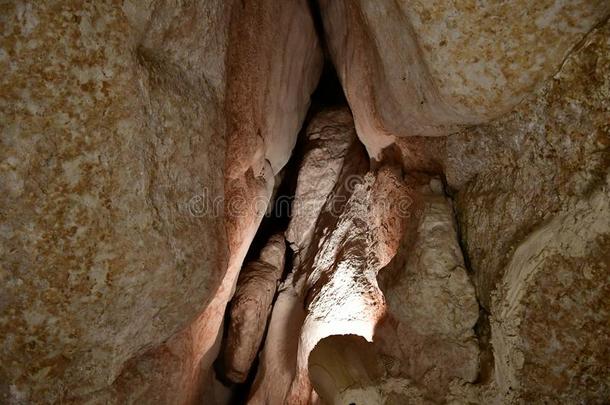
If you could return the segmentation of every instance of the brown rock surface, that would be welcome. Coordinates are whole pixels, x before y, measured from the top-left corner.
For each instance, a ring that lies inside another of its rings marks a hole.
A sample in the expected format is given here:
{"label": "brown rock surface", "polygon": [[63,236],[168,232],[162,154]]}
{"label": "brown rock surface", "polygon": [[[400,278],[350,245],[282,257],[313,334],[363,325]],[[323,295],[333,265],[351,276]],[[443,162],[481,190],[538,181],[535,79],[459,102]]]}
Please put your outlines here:
{"label": "brown rock surface", "polygon": [[[400,174],[387,165],[375,171],[366,173],[359,183],[350,184],[350,191],[341,211],[330,211],[334,204],[329,199],[318,221],[316,231],[317,249],[310,252],[310,258],[297,270],[296,277],[305,277],[304,289],[307,293],[306,302],[307,313],[301,331],[297,356],[297,372],[287,399],[288,403],[303,404],[310,402],[309,392],[311,388],[307,373],[309,355],[319,341],[330,336],[351,334],[372,341],[376,324],[385,312],[385,300],[377,284],[376,273],[388,263],[396,251],[406,219],[405,212],[412,200],[408,196]],[[334,401],[333,397],[325,397],[324,401]],[[328,363],[327,368],[340,367]]]}
{"label": "brown rock surface", "polygon": [[506,269],[501,284],[494,297],[492,308],[492,340],[495,356],[496,383],[500,394],[531,403],[548,402],[567,403],[604,403],[610,396],[610,307],[608,299],[610,292],[609,254],[610,250],[610,182],[585,200],[581,200],[532,233],[516,250]]}
{"label": "brown rock surface", "polygon": [[380,274],[380,284],[386,298],[388,316],[378,328],[375,341],[390,377],[408,380],[415,387],[427,398],[443,403],[451,381],[474,382],[478,375],[478,345],[473,329],[479,314],[474,288],[466,271],[458,242],[456,225],[451,201],[444,195],[441,180],[433,178],[427,183],[422,184],[423,179],[409,179],[414,201],[409,228],[393,261]]}
{"label": "brown rock surface", "polygon": [[[605,0],[480,2],[323,0],[98,1],[94,2],[6,0],[0,7],[0,403],[177,403],[229,404],[233,390],[217,380],[212,365],[220,353],[227,304],[234,296],[223,354],[229,378],[239,382],[250,372],[271,313],[258,371],[247,401],[252,404],[390,403],[605,403],[610,396],[610,268],[610,22],[610,4]],[[322,56],[309,6],[320,10],[326,45],[351,106],[326,109],[310,118],[296,185],[282,169],[290,157],[322,67]],[[271,199],[285,188],[297,189],[286,236],[292,270],[274,293],[284,268],[284,236],[276,234],[257,260],[242,266]]]}
{"label": "brown rock surface", "polygon": [[[228,132],[224,202],[226,225],[230,253],[226,273],[212,300],[198,318],[164,345],[147,353],[141,361],[155,366],[143,367],[136,363],[125,371],[125,379],[115,385],[130,387],[132,375],[142,376],[149,391],[134,400],[163,397],[166,402],[190,403],[195,400],[216,401],[212,387],[217,386],[212,366],[220,350],[221,328],[227,303],[231,298],[244,259],[269,203],[273,191],[275,176],[289,157],[290,151],[296,140],[298,129],[309,105],[309,98],[321,69],[321,56],[311,19],[304,0],[285,2],[234,2],[229,29],[225,110]],[[162,387],[169,375],[181,390],[171,392]],[[184,359],[184,352],[191,356]]]}
{"label": "brown rock surface", "polygon": [[285,243],[284,236],[280,234],[273,235],[261,252],[258,260],[247,263],[241,271],[238,279],[236,291],[230,303],[230,318],[229,327],[225,341],[224,358],[225,371],[227,378],[236,383],[243,383],[247,377],[253,362],[259,350],[267,324],[278,283],[284,270],[285,254]]}
{"label": "brown rock surface", "polygon": [[111,384],[127,360],[145,348],[161,343],[194,318],[211,298],[227,266],[228,248],[221,211],[214,213],[193,211],[192,199],[203,193],[210,198],[222,197],[225,138],[223,106],[225,76],[223,58],[226,43],[227,9],[222,1],[171,7],[163,2],[126,2],[122,7],[115,2],[101,1],[78,4],[68,1],[31,2],[11,1],[2,3],[0,50],[0,121],[2,129],[0,152],[1,271],[0,292],[0,402],[58,403],[85,396]]}
{"label": "brown rock surface", "polygon": [[[305,318],[306,278],[307,270],[302,270],[301,266],[308,260],[310,250],[313,255],[319,246],[309,244],[317,241],[324,225],[317,226],[320,222],[320,214],[325,210],[330,222],[326,224],[327,230],[332,226],[332,221],[341,209],[352,190],[354,180],[358,183],[368,164],[364,151],[357,139],[351,115],[346,108],[323,110],[313,117],[306,131],[306,142],[303,160],[300,165],[291,218],[285,235],[295,253],[295,262],[291,273],[279,289],[278,297],[274,306],[268,332],[262,352],[260,364],[249,400],[251,404],[281,403],[285,401],[292,382],[296,374],[298,345],[302,324]],[[309,396],[310,390],[306,389],[305,395]]]}
{"label": "brown rock surface", "polygon": [[561,70],[547,83],[503,119],[447,137],[445,171],[448,185],[458,190],[456,197],[458,217],[463,240],[474,274],[475,285],[482,304],[489,309],[490,296],[516,248],[532,230],[559,213],[571,199],[585,198],[602,183],[610,167],[610,135],[608,125],[610,114],[608,103],[610,96],[610,49],[608,41],[610,34],[610,24],[606,24],[591,33],[584,43],[565,62]]}
{"label": "brown rock surface", "polygon": [[290,222],[286,231],[286,237],[299,258],[305,256],[313,235],[317,220],[328,197],[335,187],[343,169],[347,159],[354,158],[355,149],[359,147],[351,113],[347,107],[323,109],[311,119],[306,131],[305,149],[299,171]]}
{"label": "brown rock surface", "polygon": [[288,159],[321,67],[321,56],[305,1],[275,2],[212,2],[126,1],[121,5],[107,0],[79,6],[69,1],[37,2],[11,1],[1,4],[3,35],[0,42],[2,147],[0,151],[2,236],[2,273],[0,398],[15,401],[55,402],[63,401],[184,403],[196,399],[199,381],[207,380],[218,346],[218,332],[241,265],[270,197],[274,176]]}

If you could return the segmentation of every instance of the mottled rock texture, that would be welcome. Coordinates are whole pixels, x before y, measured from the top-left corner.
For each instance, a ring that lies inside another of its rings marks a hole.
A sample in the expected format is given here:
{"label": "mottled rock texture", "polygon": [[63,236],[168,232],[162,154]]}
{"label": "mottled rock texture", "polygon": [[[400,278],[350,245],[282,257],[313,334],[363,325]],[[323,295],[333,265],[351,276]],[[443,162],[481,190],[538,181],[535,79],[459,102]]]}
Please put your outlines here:
{"label": "mottled rock texture", "polygon": [[[226,79],[225,118],[227,122],[227,141],[224,192],[225,223],[229,247],[229,260],[224,277],[212,300],[198,318],[161,347],[149,351],[140,361],[125,369],[124,374],[115,384],[128,390],[134,381],[144,381],[147,388],[143,394],[129,400],[142,401],[160,398],[162,402],[189,403],[193,401],[218,402],[214,388],[218,386],[211,366],[219,353],[225,309],[234,291],[239,272],[249,247],[259,226],[273,192],[275,176],[288,159],[296,140],[298,129],[309,105],[309,95],[313,90],[321,69],[321,55],[311,19],[305,1],[295,0],[286,2],[232,2],[226,58]],[[169,376],[177,390],[167,390],[163,385]]]}
{"label": "mottled rock texture", "polygon": [[224,356],[225,375],[232,381],[238,383],[243,383],[246,379],[259,350],[264,334],[279,280],[284,270],[285,254],[285,243],[284,236],[280,234],[273,235],[261,252],[258,260],[246,264],[240,273],[235,293],[230,303],[229,318],[230,316],[229,327],[225,341]]}
{"label": "mottled rock texture", "polygon": [[2,287],[0,309],[1,350],[0,393],[3,402],[121,402],[187,403],[195,400],[216,356],[220,326],[241,265],[271,195],[274,176],[287,161],[321,68],[321,55],[306,2],[172,1],[104,1],[82,4],[66,0],[43,2],[19,1],[1,2],[0,93],[2,136],[0,154]]}
{"label": "mottled rock texture", "polygon": [[1,3],[0,77],[0,177],[1,246],[0,319],[0,402],[55,403],[79,399],[110,385],[129,358],[171,336],[197,315],[209,301],[225,271],[229,254],[222,213],[199,213],[190,206],[192,198],[204,192],[211,198],[223,196],[225,121],[223,110],[225,75],[224,63],[228,18],[225,2],[171,6],[162,2],[127,2],[122,5],[109,1],[80,3],[69,1],[10,1]]}
{"label": "mottled rock texture", "polygon": [[560,403],[606,403],[610,397],[610,268],[610,23],[610,3],[604,0],[476,1],[318,0],[323,35],[351,108],[331,108],[312,117],[306,134],[290,223],[286,232],[292,267],[270,307],[283,266],[283,236],[276,236],[258,260],[241,267],[272,198],[292,151],[323,65],[321,49],[307,0],[134,0],[94,2],[3,0],[0,9],[0,403],[88,403],[229,404],[231,391],[217,380],[212,365],[220,353],[226,307],[235,292],[224,358],[232,380],[241,381],[250,370],[272,311],[249,404]]}
{"label": "mottled rock texture", "polygon": [[479,368],[478,342],[472,330],[480,314],[474,288],[466,271],[458,240],[457,229],[451,202],[444,194],[442,184],[439,179],[431,179],[429,183],[420,184],[427,179],[409,179],[414,201],[409,229],[404,235],[399,251],[391,263],[380,274],[380,283],[386,299],[387,317],[377,330],[375,341],[379,342],[379,349],[389,377],[407,379],[428,398],[443,403],[451,382],[455,380],[472,383],[477,379]]}
{"label": "mottled rock texture", "polygon": [[[309,355],[319,341],[329,336],[352,334],[372,342],[376,324],[383,315],[385,308],[384,296],[377,283],[377,274],[389,261],[396,252],[406,217],[403,203],[411,202],[402,183],[401,173],[385,166],[376,171],[364,173],[360,182],[354,185],[341,211],[335,212],[331,223],[329,215],[332,205],[327,205],[317,224],[319,237],[316,250],[297,272],[297,276],[306,277],[305,286],[307,292],[306,303],[307,313],[301,331],[297,360],[297,374],[287,401],[295,404],[308,402],[307,389],[311,390],[306,373]],[[325,401],[334,401],[333,397],[326,397]]]}
{"label": "mottled rock texture", "polygon": [[449,192],[455,196],[455,208],[464,249],[480,303],[491,315],[491,346],[482,354],[496,371],[489,384],[478,385],[479,389],[465,393],[462,386],[450,394],[457,401],[471,400],[477,402],[576,402],[603,403],[608,397],[608,343],[610,316],[603,298],[608,289],[607,266],[609,261],[607,242],[607,178],[610,166],[610,117],[609,46],[610,28],[607,22],[590,32],[566,59],[558,72],[508,114],[500,119],[458,133],[443,139],[407,138],[397,141],[406,169],[420,167],[445,174]]}
{"label": "mottled rock texture", "polygon": [[587,198],[571,204],[570,208],[536,230],[517,248],[509,263],[492,303],[492,342],[495,355],[495,378],[500,395],[531,403],[603,403],[610,398],[610,303],[608,299],[610,292],[610,182]]}
{"label": "mottled rock texture", "polygon": [[495,288],[515,250],[529,233],[561,212],[572,200],[585,198],[604,183],[610,166],[610,107],[608,103],[610,96],[610,43],[610,23],[592,32],[580,46],[565,62],[561,70],[538,91],[526,99],[512,112],[501,119],[446,138],[445,172],[449,186],[458,190],[456,197],[458,217],[465,247],[473,269],[475,282],[482,305],[489,307],[489,293]]}
{"label": "mottled rock texture", "polygon": [[534,2],[517,0],[508,2],[486,1],[447,2],[443,1],[376,1],[320,0],[320,6],[329,49],[356,121],[356,127],[371,156],[375,156],[396,137],[422,135],[449,135],[461,126],[481,123],[508,111],[545,79],[553,75],[569,52],[587,32],[610,14],[610,5],[604,0],[583,0],[568,2],[548,0]]}
{"label": "mottled rock texture", "polygon": [[303,159],[299,168],[294,201],[292,205],[291,219],[286,232],[286,237],[299,260],[306,255],[312,239],[317,220],[329,196],[335,187],[346,163],[346,159],[355,159],[354,155],[359,147],[352,115],[347,107],[323,109],[312,118],[305,133],[305,144],[303,154]]}

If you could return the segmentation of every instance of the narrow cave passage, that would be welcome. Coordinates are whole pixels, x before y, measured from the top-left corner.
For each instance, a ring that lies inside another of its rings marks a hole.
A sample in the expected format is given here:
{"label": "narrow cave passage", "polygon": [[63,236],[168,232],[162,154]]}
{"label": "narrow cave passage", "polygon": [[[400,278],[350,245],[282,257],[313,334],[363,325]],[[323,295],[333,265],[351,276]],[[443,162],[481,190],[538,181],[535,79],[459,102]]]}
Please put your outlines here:
{"label": "narrow cave passage", "polygon": [[[290,159],[286,165],[276,177],[276,186],[267,211],[251,244],[244,263],[254,263],[259,261],[261,252],[274,235],[284,235],[291,219],[300,168],[305,154],[313,146],[307,139],[306,131],[311,122],[312,118],[325,109],[347,109],[347,102],[335,70],[328,57],[324,63],[319,82],[311,97],[311,104],[298,137]],[[263,325],[264,331],[261,336],[261,340],[256,350],[257,355],[252,361],[249,371],[244,380],[236,381],[227,375],[226,353],[228,349],[226,340],[232,321],[232,312],[234,308],[234,300],[228,304],[226,311],[222,346],[219,357],[215,363],[216,372],[222,382],[229,390],[232,404],[241,404],[246,403],[250,395],[259,366],[260,351],[264,346],[268,325]],[[287,242],[285,251],[283,271],[281,277],[278,281],[278,285],[284,283],[287,276],[293,271],[294,259],[294,252],[292,246]],[[275,292],[271,308],[277,299],[279,292]],[[244,281],[242,276],[238,281],[238,285],[252,281]],[[252,319],[240,319],[239,322],[252,322]],[[270,312],[267,316],[267,322],[270,318]]]}
{"label": "narrow cave passage", "polygon": [[7,0],[0,7],[0,404],[334,405],[584,403],[605,405],[610,397],[610,127],[610,3],[606,0],[536,1],[520,0],[463,2],[375,0],[97,0],[93,2]]}
{"label": "narrow cave passage", "polygon": [[[444,190],[444,176],[433,154],[429,156],[421,139],[392,146],[371,164],[367,153],[358,137],[345,95],[323,39],[325,60],[319,82],[311,97],[311,104],[289,161],[276,178],[276,186],[267,212],[250,246],[234,297],[227,307],[223,345],[216,363],[216,372],[231,393],[231,403],[274,403],[307,404],[380,403],[393,383],[405,386],[423,383],[427,370],[448,355],[459,370],[434,377],[442,387],[455,377],[473,381],[478,377],[478,350],[473,329],[478,317],[478,304],[461,255],[453,210]],[[261,271],[276,272],[261,255],[268,247],[269,241],[278,237],[287,240],[282,255],[283,266],[274,282],[266,284],[271,291],[251,287]],[[427,223],[438,223],[444,229],[443,242],[432,243]],[[324,34],[316,2],[311,4],[319,36]],[[431,264],[435,256],[444,256],[455,251],[447,263]],[[458,326],[448,327],[442,317],[451,313]],[[438,387],[425,394],[434,398],[444,394]],[[430,358],[424,360],[411,347],[419,347]],[[446,310],[434,309],[444,301],[453,301]],[[245,333],[258,336],[253,340],[234,337]],[[418,307],[428,308],[429,313],[422,315]],[[444,280],[451,276],[457,281],[447,284]],[[440,337],[434,329],[446,329]],[[441,320],[431,317],[433,313],[440,314]],[[417,282],[405,282],[410,278],[421,279]]]}

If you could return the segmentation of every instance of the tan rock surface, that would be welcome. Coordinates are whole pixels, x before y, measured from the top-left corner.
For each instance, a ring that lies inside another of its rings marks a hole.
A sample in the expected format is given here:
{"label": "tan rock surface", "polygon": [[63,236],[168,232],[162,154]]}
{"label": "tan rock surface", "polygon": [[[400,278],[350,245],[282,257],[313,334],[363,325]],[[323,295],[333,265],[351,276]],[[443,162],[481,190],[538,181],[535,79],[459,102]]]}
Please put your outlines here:
{"label": "tan rock surface", "polygon": [[443,192],[442,183],[437,178],[421,185],[422,180],[410,180],[414,201],[410,226],[403,239],[399,251],[390,265],[380,273],[380,284],[386,298],[388,315],[376,332],[375,342],[390,377],[407,380],[427,398],[443,403],[451,381],[474,382],[478,375],[478,345],[473,329],[480,313],[474,288],[466,271],[458,242],[456,225],[452,205]]}
{"label": "tan rock surface", "polygon": [[345,164],[345,160],[351,158],[354,153],[354,144],[358,142],[351,113],[347,107],[323,110],[314,116],[307,127],[304,156],[300,166],[295,193],[290,222],[286,231],[286,237],[299,258],[305,256],[313,235],[317,220],[328,197],[334,189]]}
{"label": "tan rock surface", "polygon": [[571,198],[585,198],[602,183],[610,167],[610,134],[608,126],[610,111],[608,104],[610,97],[610,49],[608,41],[610,34],[610,24],[606,23],[591,34],[578,50],[572,53],[556,76],[504,118],[447,138],[445,168],[448,185],[460,191],[456,194],[457,211],[464,244],[474,272],[475,285],[483,305],[489,309],[489,297],[516,248],[530,232],[562,210]]}
{"label": "tan rock surface", "polygon": [[598,23],[610,14],[610,5],[605,1],[583,0],[572,2],[512,0],[507,2],[487,1],[480,2],[408,1],[347,1],[321,0],[320,6],[330,52],[354,115],[357,130],[371,156],[378,156],[382,148],[392,142],[394,136],[445,135],[454,132],[461,126],[481,123],[508,111],[546,79],[555,73],[570,50]]}
{"label": "tan rock surface", "polygon": [[162,2],[124,3],[124,7],[108,1],[80,4],[68,1],[33,2],[13,1],[1,3],[0,100],[1,143],[0,150],[1,273],[0,340],[0,402],[67,402],[108,386],[117,376],[124,362],[145,348],[165,340],[196,316],[211,298],[225,270],[229,253],[221,211],[214,213],[192,211],[192,198],[205,192],[208,198],[222,197],[225,141],[223,106],[225,77],[223,59],[228,13],[223,1],[170,7]]}
{"label": "tan rock surface", "polygon": [[101,402],[187,403],[197,398],[199,381],[207,380],[218,346],[218,332],[241,265],[270,197],[274,176],[288,159],[321,69],[321,56],[305,1],[273,2],[123,2],[103,1],[80,6],[68,1],[39,2],[11,1],[1,4],[3,32],[0,46],[2,137],[0,162],[2,173],[2,303],[0,317],[2,356],[0,393],[2,400],[50,402],[86,399]]}
{"label": "tan rock surface", "polygon": [[[307,270],[300,268],[318,249],[317,243],[319,236],[323,231],[324,225],[315,225],[321,223],[321,214],[324,210],[329,222],[325,225],[328,231],[352,190],[355,182],[359,182],[368,165],[364,150],[357,139],[351,115],[346,108],[323,110],[313,117],[306,131],[306,140],[304,158],[300,165],[291,218],[285,235],[295,252],[295,262],[291,273],[279,289],[278,297],[274,306],[268,332],[261,355],[260,365],[249,399],[250,404],[284,403],[296,374],[297,362],[297,353],[302,324],[306,316]],[[311,390],[306,388],[304,395],[309,395]]]}
{"label": "tan rock surface", "polygon": [[[135,366],[126,371],[124,380],[118,383],[129,388],[134,367],[139,375],[143,369],[149,391],[134,401],[166,395],[164,401],[186,403],[196,400],[215,401],[213,390],[215,383],[212,365],[220,350],[221,328],[227,303],[231,299],[242,263],[264,215],[273,192],[275,176],[289,157],[290,151],[296,140],[297,132],[309,104],[309,98],[321,69],[321,56],[311,20],[304,1],[296,0],[280,4],[272,2],[238,2],[231,17],[227,62],[227,96],[225,102],[228,137],[225,182],[226,231],[228,236],[230,255],[225,276],[213,299],[197,319],[163,346],[146,354],[142,362],[153,362],[155,368]],[[170,393],[162,387],[169,374],[181,389]],[[191,353],[189,358],[183,360],[183,353]],[[177,361],[170,362],[168,358],[177,357]]]}
{"label": "tan rock surface", "polygon": [[322,55],[307,1],[133,0],[88,2],[6,0],[0,7],[0,403],[193,403],[222,404],[231,401],[232,390],[218,381],[212,365],[220,352],[226,305],[237,290],[224,356],[233,379],[241,382],[257,354],[270,310],[271,318],[249,404],[390,403],[604,403],[610,396],[609,232],[610,228],[610,41],[610,4],[605,0],[480,2],[319,0],[324,34],[351,108],[331,108],[311,117],[286,238],[294,252],[292,273],[281,283],[273,309],[270,305],[284,264],[268,251],[238,279],[243,262],[280,180],[292,178],[281,170],[289,159],[322,68]]}
{"label": "tan rock surface", "polygon": [[492,340],[495,356],[495,379],[501,395],[511,396],[530,403],[545,402],[571,403],[576,402],[603,404],[610,395],[610,304],[607,297],[610,292],[610,188],[608,182],[602,189],[594,193],[588,199],[579,201],[569,209],[535,231],[518,247],[506,269],[501,285],[494,297],[492,308]]}
{"label": "tan rock surface", "polygon": [[284,403],[291,384],[296,374],[298,344],[301,326],[305,317],[304,299],[300,285],[294,286],[291,272],[278,289],[278,295],[273,307],[268,330],[260,356],[260,360],[255,380],[250,390],[248,401],[250,405],[279,404]]}
{"label": "tan rock surface", "polygon": [[[297,359],[297,371],[287,401],[296,404],[306,404],[309,400],[310,381],[307,374],[309,354],[322,339],[335,335],[356,335],[372,342],[376,324],[385,313],[385,299],[377,283],[377,272],[390,261],[398,246],[407,217],[405,211],[411,200],[403,183],[401,173],[388,166],[383,166],[377,170],[366,173],[359,183],[355,183],[342,209],[331,213],[328,201],[317,225],[317,250],[311,252],[311,259],[303,263],[296,274],[300,277],[306,277],[305,288],[307,292],[306,304],[307,312],[301,331]],[[326,367],[330,369],[341,366],[328,363]],[[334,397],[321,398],[326,401],[332,401]]]}

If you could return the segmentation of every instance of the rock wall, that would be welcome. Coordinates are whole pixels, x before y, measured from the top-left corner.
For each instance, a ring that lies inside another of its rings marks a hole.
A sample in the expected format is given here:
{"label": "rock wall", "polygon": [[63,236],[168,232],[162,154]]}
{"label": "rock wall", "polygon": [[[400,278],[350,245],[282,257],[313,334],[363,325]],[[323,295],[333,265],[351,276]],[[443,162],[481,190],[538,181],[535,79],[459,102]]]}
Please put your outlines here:
{"label": "rock wall", "polygon": [[458,191],[456,195],[458,217],[466,249],[474,272],[475,281],[482,304],[489,309],[490,294],[501,277],[515,250],[528,234],[566,209],[572,200],[584,199],[603,184],[610,165],[608,122],[610,115],[607,104],[610,93],[610,84],[607,73],[610,63],[610,50],[608,46],[609,24],[605,24],[592,32],[576,51],[566,60],[561,70],[548,82],[505,117],[492,123],[465,131],[447,138],[445,168],[448,184]]}
{"label": "rock wall", "polygon": [[[393,261],[380,274],[380,284],[387,301],[388,314],[376,332],[376,340],[389,377],[406,379],[426,397],[440,403],[445,401],[449,386],[453,381],[474,382],[479,375],[479,346],[473,330],[479,316],[479,309],[474,288],[465,268],[458,240],[456,223],[451,202],[444,194],[443,186],[439,179],[433,178],[426,184],[424,178],[409,180],[414,198],[410,228],[404,235],[400,249]],[[405,395],[404,401],[416,400]]]}
{"label": "rock wall", "polygon": [[305,0],[282,2],[237,2],[103,1],[81,6],[70,1],[35,2],[11,1],[2,3],[3,36],[0,43],[2,123],[1,169],[2,173],[2,274],[0,399],[15,402],[143,402],[186,403],[197,399],[200,383],[206,380],[217,351],[220,326],[242,262],[270,198],[274,176],[288,160],[321,68],[321,54]]}
{"label": "rock wall", "polygon": [[[335,335],[357,335],[371,342],[378,322],[384,314],[385,306],[384,296],[377,283],[377,274],[389,261],[397,249],[405,217],[402,212],[404,202],[400,197],[406,194],[400,172],[385,166],[376,171],[364,173],[359,182],[354,184],[342,209],[338,211],[330,211],[334,204],[327,204],[317,223],[317,249],[311,253],[310,259],[297,270],[297,277],[304,277],[305,301],[307,312],[301,331],[297,356],[297,373],[286,402],[305,405],[309,399],[310,383],[307,375],[309,354],[322,339]],[[323,400],[333,401],[332,397]],[[334,364],[327,364],[331,369]]]}
{"label": "rock wall", "polygon": [[[115,382],[115,392],[129,391],[134,379],[145,382],[148,388],[144,395],[134,396],[131,401],[145,401],[151,398],[161,398],[165,402],[190,403],[194,401],[221,402],[225,391],[215,378],[212,365],[220,350],[225,309],[234,292],[237,279],[245,256],[266,211],[273,192],[275,177],[286,162],[295,143],[299,127],[309,105],[309,96],[314,88],[321,70],[322,59],[312,21],[305,2],[300,0],[285,2],[233,2],[226,58],[227,69],[225,110],[227,125],[227,140],[223,205],[225,210],[225,223],[230,253],[225,275],[212,300],[196,319],[162,346],[151,350],[124,369],[124,378]],[[162,383],[169,378],[181,390],[167,391]]]}
{"label": "rock wall", "polygon": [[[285,236],[295,254],[294,263],[290,273],[279,289],[279,293],[273,309],[268,332],[261,355],[261,361],[249,400],[252,404],[281,403],[287,400],[293,382],[298,374],[305,387],[296,391],[293,395],[300,396],[299,400],[308,400],[311,390],[308,384],[306,355],[299,359],[297,355],[302,326],[306,315],[307,274],[311,266],[307,264],[317,252],[319,236],[324,228],[328,231],[333,227],[332,222],[345,204],[354,184],[347,180],[359,181],[368,164],[364,150],[358,141],[350,112],[345,108],[325,110],[313,117],[305,132],[304,156],[300,166],[290,222]],[[323,211],[331,222],[323,223]],[[348,185],[349,191],[344,189]]]}
{"label": "rock wall", "polygon": [[491,340],[495,361],[497,392],[483,391],[479,400],[500,395],[503,401],[554,402],[584,401],[601,404],[608,396],[607,344],[610,315],[601,298],[607,291],[608,234],[607,213],[610,133],[607,124],[610,114],[607,103],[609,92],[608,72],[610,50],[608,46],[609,26],[607,22],[591,32],[583,42],[566,60],[556,75],[503,119],[447,138],[447,180],[457,188],[457,211],[465,247],[470,258],[480,301],[491,311]]}
{"label": "rock wall", "polygon": [[320,0],[320,7],[330,54],[335,65],[354,116],[358,133],[371,156],[378,157],[382,149],[392,143],[395,137],[449,135],[463,126],[483,123],[511,109],[545,79],[553,75],[572,48],[597,24],[608,16],[610,8],[607,2],[585,0],[567,3],[550,0],[534,2],[524,1],[496,2],[490,1],[449,3],[442,1],[342,1]]}
{"label": "rock wall", "polygon": [[569,209],[535,231],[516,249],[492,302],[492,342],[496,359],[495,363],[496,379],[500,394],[530,402],[572,402],[603,403],[610,396],[610,373],[608,366],[610,360],[608,324],[610,317],[610,305],[607,298],[610,287],[608,252],[610,247],[610,188],[607,182],[603,188],[584,200],[578,201]]}
{"label": "rock wall", "polygon": [[[610,219],[610,75],[610,4],[604,0],[480,2],[320,0],[254,1],[135,0],[89,2],[8,0],[0,3],[0,403],[229,403],[232,392],[216,378],[213,365],[224,342],[227,373],[235,382],[256,371],[249,404],[392,403],[474,403],[573,402],[604,403],[610,396],[610,323],[608,263]],[[273,241],[290,246],[291,270],[273,295],[284,264],[264,255],[256,264],[241,268],[270,201],[280,188],[281,171],[292,153],[323,65],[321,34],[351,107],[330,108],[310,117],[288,230]],[[241,271],[228,336],[224,339],[222,323]],[[310,9],[318,7],[323,27],[317,33]],[[262,339],[259,368],[251,370]]]}
{"label": "rock wall", "polygon": [[225,374],[232,382],[243,383],[247,377],[260,348],[267,324],[278,283],[282,276],[284,270],[285,256],[285,242],[283,234],[275,234],[269,240],[261,252],[258,260],[246,264],[240,273],[235,294],[231,301],[229,313],[230,321],[223,354]]}
{"label": "rock wall", "polygon": [[125,362],[144,348],[163,342],[196,316],[211,298],[225,270],[229,254],[222,212],[200,215],[191,206],[192,198],[204,192],[211,198],[222,197],[225,141],[224,93],[225,76],[224,61],[229,13],[223,1],[176,6],[161,2],[127,2],[122,5],[109,1],[80,4],[68,1],[33,2],[11,1],[2,3],[0,104],[2,133],[0,150],[2,231],[1,254],[2,269],[0,317],[0,402],[67,403],[107,387],[117,376]]}

